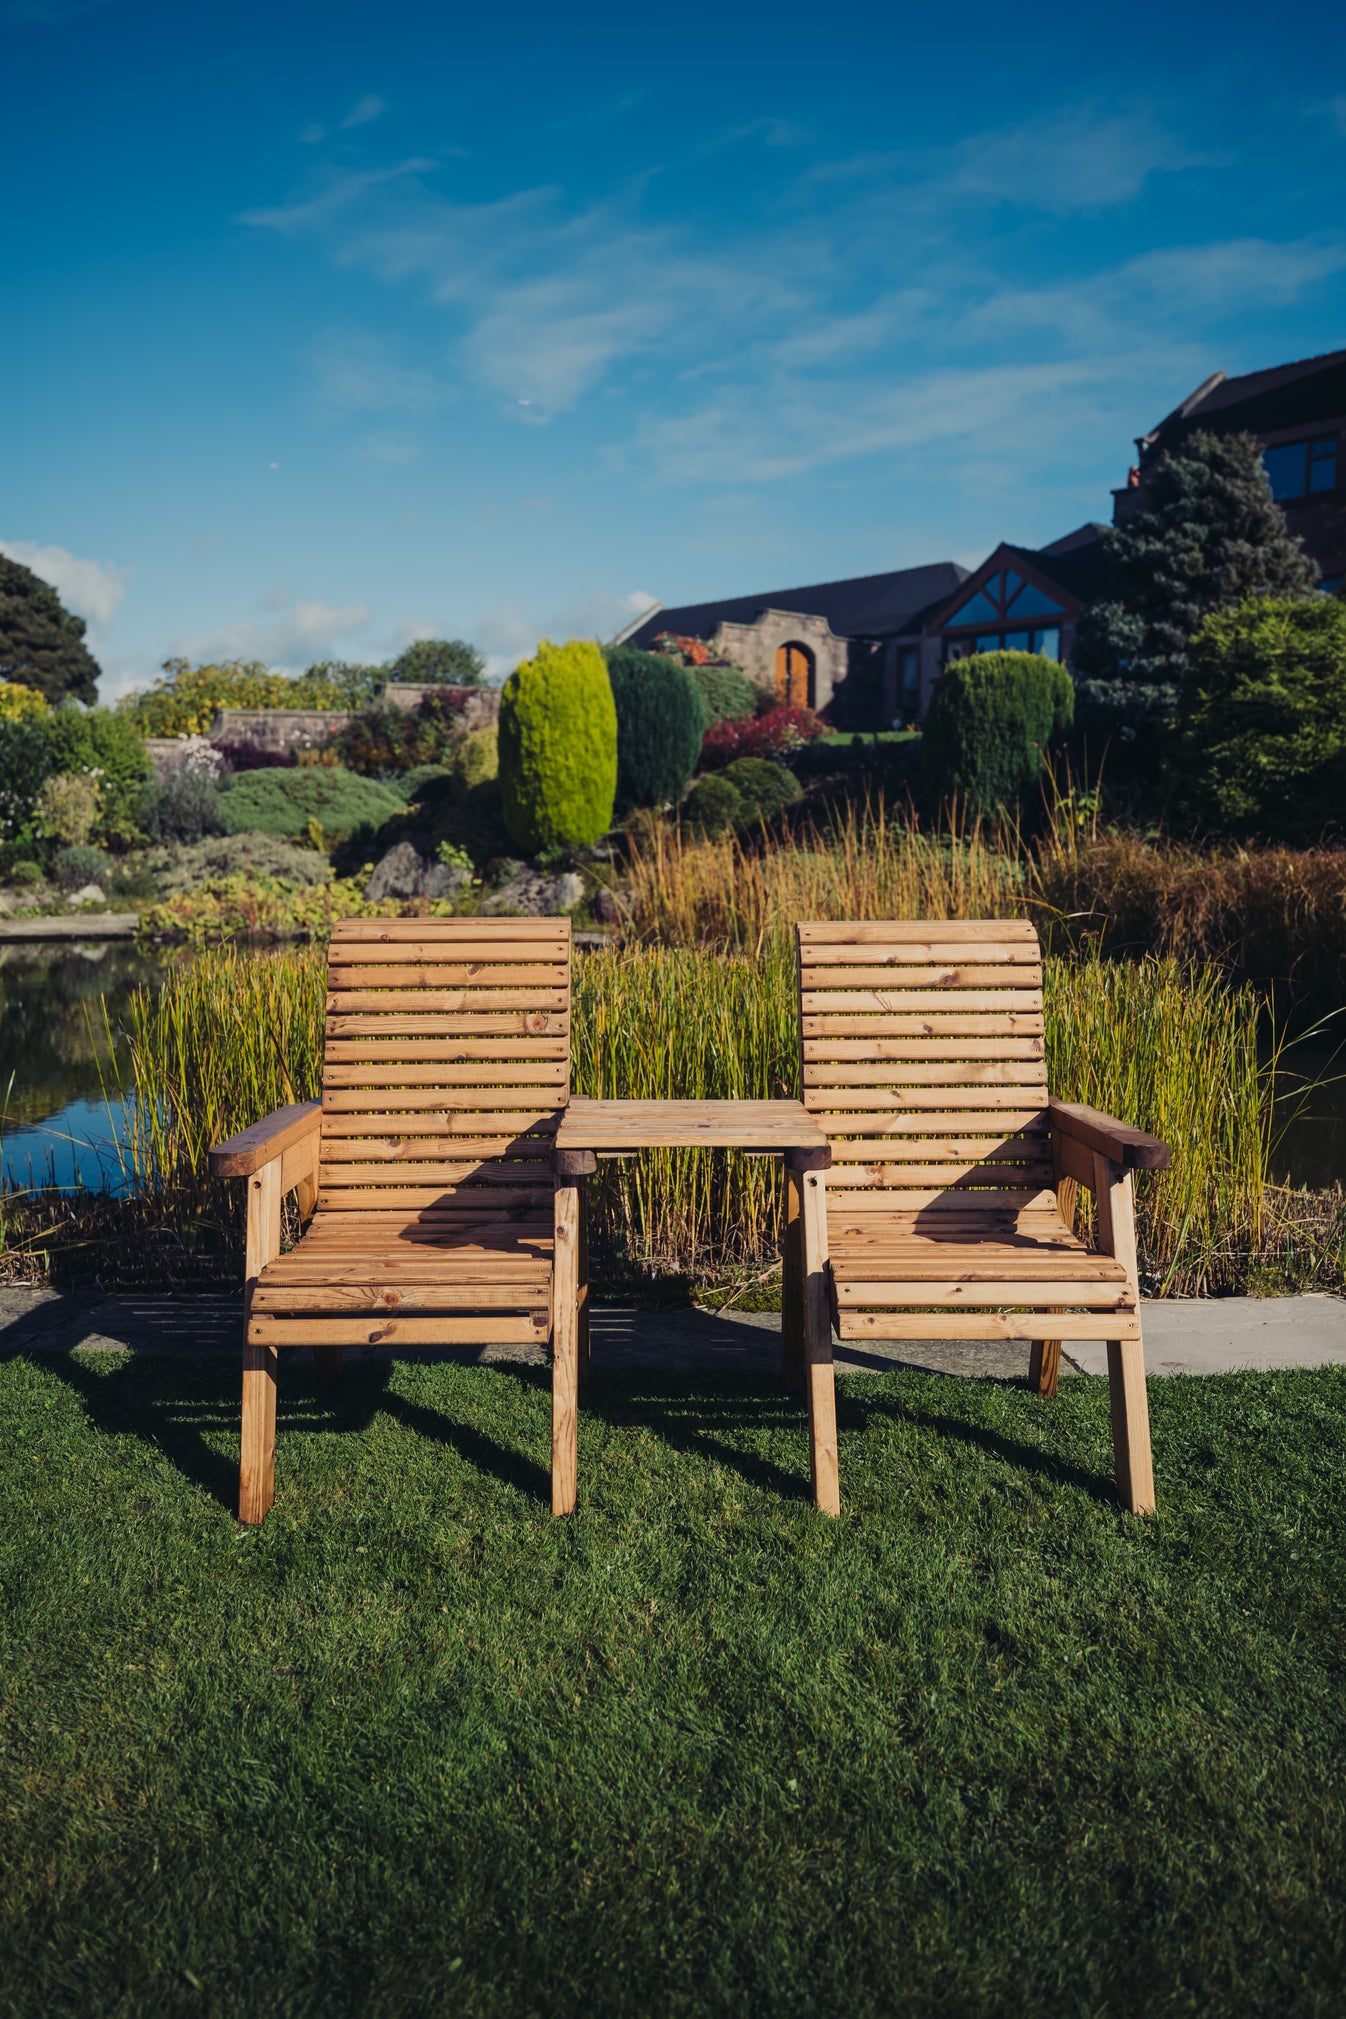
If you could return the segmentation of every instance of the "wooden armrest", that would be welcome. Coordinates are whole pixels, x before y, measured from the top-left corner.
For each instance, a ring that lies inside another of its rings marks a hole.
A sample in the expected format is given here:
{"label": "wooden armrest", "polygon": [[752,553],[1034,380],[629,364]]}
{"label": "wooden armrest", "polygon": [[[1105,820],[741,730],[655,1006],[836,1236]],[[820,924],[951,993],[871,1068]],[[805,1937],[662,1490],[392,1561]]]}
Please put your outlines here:
{"label": "wooden armrest", "polygon": [[213,1177],[248,1177],[319,1129],[321,1104],[314,1101],[285,1106],[221,1144],[213,1145],[208,1152],[208,1168]]}
{"label": "wooden armrest", "polygon": [[1050,1098],[1049,1105],[1052,1128],[1126,1168],[1146,1170],[1160,1170],[1170,1167],[1169,1147],[1160,1140],[1088,1106]]}

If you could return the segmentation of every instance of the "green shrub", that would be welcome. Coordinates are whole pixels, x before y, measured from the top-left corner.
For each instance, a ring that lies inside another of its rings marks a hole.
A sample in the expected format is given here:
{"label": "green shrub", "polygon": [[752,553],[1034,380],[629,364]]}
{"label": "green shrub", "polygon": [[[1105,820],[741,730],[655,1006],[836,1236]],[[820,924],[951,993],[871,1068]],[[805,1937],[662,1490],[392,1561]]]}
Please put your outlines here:
{"label": "green shrub", "polygon": [[768,758],[748,756],[734,760],[719,775],[728,781],[742,801],[742,812],[737,818],[752,822],[771,818],[784,807],[802,797],[802,788],[791,771]]}
{"label": "green shrub", "polygon": [[611,685],[600,648],[590,641],[572,640],[560,647],[543,640],[535,658],[522,664],[509,677],[503,689],[499,725],[500,784],[505,823],[515,844],[530,854],[556,847],[592,845],[611,825],[617,778],[617,725]]}
{"label": "green shrub", "polygon": [[681,811],[684,822],[692,831],[711,836],[717,835],[745,816],[745,806],[743,797],[724,772],[709,774],[695,782],[683,803]]}
{"label": "green shrub", "polygon": [[498,779],[499,770],[498,734],[495,726],[485,726],[469,733],[454,753],[453,769],[464,785],[470,787]]}
{"label": "green shrub", "polygon": [[162,778],[144,786],[139,805],[139,821],[152,842],[192,845],[207,837],[225,832],[219,786],[214,774],[185,764],[175,766]]}
{"label": "green shrub", "polygon": [[400,796],[389,787],[336,767],[269,769],[239,773],[221,795],[220,811],[227,831],[234,834],[251,830],[291,839],[309,834],[311,822],[331,841],[348,835],[363,823],[378,824],[404,808]]}
{"label": "green shrub", "polygon": [[171,898],[240,875],[276,884],[309,887],[329,882],[332,872],[327,858],[308,847],[301,847],[275,836],[253,830],[234,835],[214,835],[191,844],[150,849],[137,859],[137,866],[152,884],[156,897]]}
{"label": "green shrub", "polygon": [[679,801],[695,768],[707,719],[700,692],[689,670],[660,655],[620,647],[606,654],[617,719],[617,771],[616,810],[620,813]]}
{"label": "green shrub", "polygon": [[7,872],[8,879],[15,885],[33,886],[44,882],[44,874],[40,864],[29,858],[20,858],[11,863]]}
{"label": "green shrub", "polygon": [[718,720],[753,718],[757,710],[762,691],[739,667],[726,663],[691,666],[687,669],[701,696],[705,710],[707,725]]}
{"label": "green shrub", "polygon": [[396,814],[380,822],[360,825],[333,850],[333,866],[339,876],[358,876],[364,865],[374,863],[396,843],[409,840],[424,857],[439,859],[442,846],[466,856],[478,867],[509,852],[512,843],[505,826],[499,782],[490,778],[468,786],[453,771],[424,772],[409,804],[400,806]]}
{"label": "green shrub", "polygon": [[89,778],[97,784],[98,804],[94,838],[113,843],[133,841],[138,835],[137,810],[143,783],[150,770],[142,736],[129,718],[100,707],[87,709],[71,702],[43,714],[19,720],[0,720],[0,835],[16,837],[32,830],[38,800],[47,781],[56,777]]}
{"label": "green shrub", "polygon": [[1224,833],[1303,841],[1346,823],[1346,604],[1330,596],[1306,598],[1255,598],[1208,618],[1192,640],[1180,711],[1176,771],[1178,804],[1191,820]]}
{"label": "green shrub", "polygon": [[74,845],[57,849],[52,861],[52,876],[61,889],[71,891],[106,879],[114,869],[112,859],[104,850],[80,845]]}
{"label": "green shrub", "polygon": [[1012,808],[1038,778],[1047,750],[1072,722],[1074,697],[1069,676],[1062,665],[1039,654],[1005,651],[979,654],[949,663],[936,686],[924,727],[923,750],[927,791],[936,803],[958,798],[974,814]]}

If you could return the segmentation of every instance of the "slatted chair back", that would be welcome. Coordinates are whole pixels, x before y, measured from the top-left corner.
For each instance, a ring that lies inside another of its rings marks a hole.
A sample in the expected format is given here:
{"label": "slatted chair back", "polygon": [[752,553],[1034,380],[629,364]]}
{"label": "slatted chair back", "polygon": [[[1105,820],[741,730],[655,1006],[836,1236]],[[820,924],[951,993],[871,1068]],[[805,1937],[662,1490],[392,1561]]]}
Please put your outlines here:
{"label": "slatted chair back", "polygon": [[1031,1204],[1054,1185],[1045,1072],[1041,955],[1035,929],[1024,920],[800,923],[798,939],[804,1101],[828,1135],[834,1160],[827,1180],[829,1198],[848,1215],[871,1208],[912,1212],[948,1207],[1011,1211]]}
{"label": "slatted chair back", "polygon": [[336,926],[330,939],[318,1205],[320,1212],[396,1214],[419,1219],[551,1218],[552,1202],[551,1139],[569,1099],[571,932],[567,918],[350,921]]}

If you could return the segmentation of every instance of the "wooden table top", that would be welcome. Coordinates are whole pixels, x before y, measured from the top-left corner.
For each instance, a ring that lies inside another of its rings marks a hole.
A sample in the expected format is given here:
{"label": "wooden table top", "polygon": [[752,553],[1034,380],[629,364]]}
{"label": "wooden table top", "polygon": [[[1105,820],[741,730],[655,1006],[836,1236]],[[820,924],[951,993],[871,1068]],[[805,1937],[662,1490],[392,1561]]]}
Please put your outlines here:
{"label": "wooden table top", "polygon": [[766,1153],[795,1150],[824,1151],[828,1142],[814,1117],[796,1100],[603,1100],[573,1097],[563,1115],[555,1140],[557,1150],[621,1151],[670,1147],[724,1147]]}

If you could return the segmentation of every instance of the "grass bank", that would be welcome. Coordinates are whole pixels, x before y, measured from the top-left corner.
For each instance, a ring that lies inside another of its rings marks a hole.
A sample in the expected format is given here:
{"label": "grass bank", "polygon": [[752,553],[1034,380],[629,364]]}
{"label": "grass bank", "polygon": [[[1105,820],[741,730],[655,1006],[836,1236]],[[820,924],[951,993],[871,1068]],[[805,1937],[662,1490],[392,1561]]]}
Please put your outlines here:
{"label": "grass bank", "polygon": [[0,1816],[0,1943],[10,2019],[387,2015],[935,2015],[1335,2015],[1346,1965],[1346,1699],[1341,1676],[1346,1378],[1336,1370],[1152,1384],[1161,1516],[1136,1523],[1112,1503],[1106,1384],[1070,1379],[1050,1407],[1013,1385],[901,1373],[841,1381],[844,1519],[827,1524],[809,1508],[803,1412],[770,1383],[595,1372],[580,1425],[583,1507],[567,1524],[548,1516],[546,1372],[400,1363],[353,1367],[342,1390],[316,1397],[308,1370],[282,1365],[278,1501],[263,1530],[240,1532],[229,1509],[237,1446],[237,1364],[88,1358],[0,1364]]}
{"label": "grass bank", "polygon": [[[1271,1068],[1258,1060],[1258,1003],[1251,990],[1228,987],[1216,972],[1170,960],[1110,963],[1091,955],[1048,962],[1046,995],[1051,1082],[1055,1090],[1133,1119],[1173,1145],[1172,1170],[1140,1178],[1138,1196],[1141,1266],[1150,1291],[1197,1293],[1342,1282],[1346,1218],[1337,1202],[1276,1190],[1267,1179],[1273,1125]],[[129,1048],[133,1091],[125,1130],[128,1197],[118,1200],[8,1197],[3,1203],[3,1236],[10,1275],[49,1266],[67,1281],[99,1275],[106,1286],[237,1284],[241,1262],[237,1190],[205,1176],[205,1149],[287,1100],[313,1097],[320,1085],[323,954],[315,948],[260,956],[229,948],[205,955],[132,1000],[125,1031],[106,1040]],[[665,947],[583,957],[575,967],[573,1059],[576,1092],[639,1097],[769,1098],[798,1091],[799,1071],[792,958],[776,935],[752,958]],[[594,1189],[594,1251],[603,1278],[614,1284],[678,1269],[705,1283],[771,1267],[778,1251],[780,1172],[764,1159],[671,1151],[603,1166]]]}

